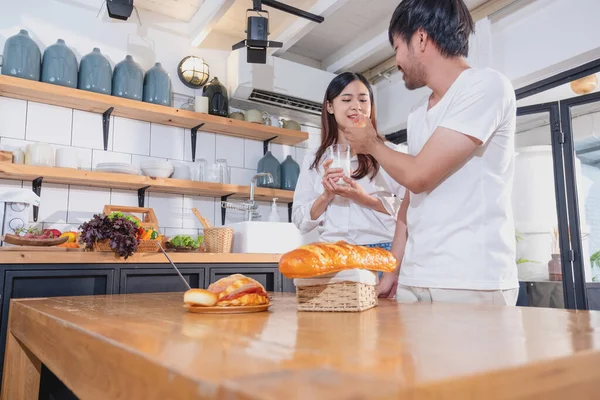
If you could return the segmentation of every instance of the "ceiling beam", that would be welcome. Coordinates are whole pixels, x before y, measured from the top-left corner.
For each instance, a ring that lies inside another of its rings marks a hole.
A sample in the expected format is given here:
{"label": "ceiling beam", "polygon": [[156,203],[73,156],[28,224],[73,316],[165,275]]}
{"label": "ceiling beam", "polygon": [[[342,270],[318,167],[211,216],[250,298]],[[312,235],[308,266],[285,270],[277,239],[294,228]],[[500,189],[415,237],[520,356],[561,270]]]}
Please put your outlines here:
{"label": "ceiling beam", "polygon": [[362,35],[344,46],[341,49],[322,60],[322,64],[323,68],[330,72],[336,73],[340,71],[348,69],[371,56],[377,52],[389,47],[388,33],[387,32],[388,21],[382,20]]}
{"label": "ceiling beam", "polygon": [[231,7],[234,4],[235,0],[205,0],[194,16],[189,22],[191,43],[194,47],[199,47],[213,29],[217,23]]}
{"label": "ceiling beam", "polygon": [[[490,0],[474,9],[470,12],[474,21],[474,23],[493,14],[520,0]],[[396,69],[395,57],[392,57],[371,68],[362,72],[367,80],[372,81],[383,73],[391,71]],[[387,33],[387,27],[386,29],[386,35]]]}
{"label": "ceiling beam", "polygon": [[[291,24],[282,28],[279,32],[274,32],[273,38],[272,40],[278,41],[283,43],[283,47],[275,50],[273,54],[279,56],[290,49],[294,45],[306,35],[314,29],[318,24],[302,18],[295,18],[294,22]],[[307,11],[313,14],[322,16],[327,18],[349,1],[347,0],[319,0]]]}

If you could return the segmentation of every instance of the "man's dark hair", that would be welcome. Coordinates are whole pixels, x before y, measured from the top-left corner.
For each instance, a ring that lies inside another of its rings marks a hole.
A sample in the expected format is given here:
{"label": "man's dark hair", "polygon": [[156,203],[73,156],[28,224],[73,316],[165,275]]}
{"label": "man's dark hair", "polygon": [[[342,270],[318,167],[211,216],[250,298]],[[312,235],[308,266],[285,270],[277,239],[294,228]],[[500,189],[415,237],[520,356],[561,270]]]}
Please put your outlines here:
{"label": "man's dark hair", "polygon": [[468,56],[468,43],[470,35],[474,32],[474,23],[468,9],[463,0],[403,0],[395,10],[389,25],[389,39],[392,44],[395,36],[399,36],[408,44],[414,33],[420,28],[426,32],[439,49],[443,57]]}

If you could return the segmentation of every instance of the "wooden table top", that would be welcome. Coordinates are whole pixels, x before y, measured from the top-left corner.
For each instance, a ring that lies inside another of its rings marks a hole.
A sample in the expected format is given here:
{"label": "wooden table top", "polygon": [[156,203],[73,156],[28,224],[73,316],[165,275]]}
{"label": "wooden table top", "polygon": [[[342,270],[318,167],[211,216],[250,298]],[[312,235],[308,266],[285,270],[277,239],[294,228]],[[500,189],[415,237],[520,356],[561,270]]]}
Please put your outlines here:
{"label": "wooden table top", "polygon": [[[527,308],[437,304],[399,304],[384,299],[377,308],[359,313],[333,313],[297,312],[294,295],[273,293],[271,311],[253,314],[215,315],[188,313],[182,306],[182,293],[168,293],[12,300],[9,329],[12,335],[53,371],[80,399],[262,399],[360,399],[364,398],[441,399],[519,399],[597,398],[600,394],[600,312],[590,312]],[[3,390],[12,377],[5,363]]]}

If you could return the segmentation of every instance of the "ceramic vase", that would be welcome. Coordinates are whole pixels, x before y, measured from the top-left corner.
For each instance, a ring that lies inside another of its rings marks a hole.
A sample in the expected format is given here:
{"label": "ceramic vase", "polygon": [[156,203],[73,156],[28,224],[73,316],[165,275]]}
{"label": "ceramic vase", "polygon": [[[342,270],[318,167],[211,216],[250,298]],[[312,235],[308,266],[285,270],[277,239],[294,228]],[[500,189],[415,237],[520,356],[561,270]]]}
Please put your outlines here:
{"label": "ceramic vase", "polygon": [[272,182],[268,183],[267,177],[261,177],[257,178],[257,186],[267,188],[272,188],[279,189],[281,186],[280,179],[281,181],[281,165],[276,157],[275,158],[269,150],[259,161],[257,171],[259,173],[267,172],[271,174],[273,178]]}
{"label": "ceramic vase", "polygon": [[84,56],[81,60],[79,72],[78,89],[99,93],[111,95],[112,91],[112,68],[107,58],[102,55],[100,49],[94,48],[92,52]]}
{"label": "ceramic vase", "polygon": [[134,100],[142,101],[143,97],[144,73],[140,65],[134,61],[132,55],[127,55],[125,59],[117,64],[114,70],[112,84],[112,95],[114,96],[126,98]]}
{"label": "ceramic vase", "polygon": [[41,53],[39,47],[31,38],[26,30],[22,30],[17,34],[7,39],[4,46],[2,61],[2,74],[36,81],[40,81],[41,69]]}
{"label": "ceramic vase", "polygon": [[144,79],[143,96],[143,101],[145,102],[168,106],[172,106],[172,84],[169,76],[160,63],[156,63],[146,74]]}

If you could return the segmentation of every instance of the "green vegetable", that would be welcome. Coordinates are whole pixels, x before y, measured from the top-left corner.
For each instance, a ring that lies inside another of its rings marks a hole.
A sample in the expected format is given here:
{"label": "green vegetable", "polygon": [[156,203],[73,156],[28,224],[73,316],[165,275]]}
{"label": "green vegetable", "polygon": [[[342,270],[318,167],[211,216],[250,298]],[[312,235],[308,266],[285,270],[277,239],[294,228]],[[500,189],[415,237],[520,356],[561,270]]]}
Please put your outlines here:
{"label": "green vegetable", "polygon": [[199,242],[188,235],[178,235],[176,236],[170,240],[170,244],[175,247],[186,248],[190,248],[197,249],[199,246]]}
{"label": "green vegetable", "polygon": [[158,232],[153,230],[151,234],[151,240],[157,239],[159,234],[158,233]]}
{"label": "green vegetable", "polygon": [[199,235],[197,239],[199,244],[200,244],[204,243],[204,239],[203,235]]}
{"label": "green vegetable", "polygon": [[122,218],[134,224],[134,226],[138,228],[140,227],[140,223],[137,219],[130,215],[127,215],[121,212],[112,212],[112,213],[108,215],[109,220],[111,220],[111,221],[116,218]]}

